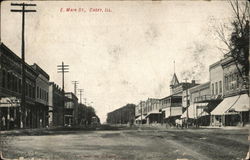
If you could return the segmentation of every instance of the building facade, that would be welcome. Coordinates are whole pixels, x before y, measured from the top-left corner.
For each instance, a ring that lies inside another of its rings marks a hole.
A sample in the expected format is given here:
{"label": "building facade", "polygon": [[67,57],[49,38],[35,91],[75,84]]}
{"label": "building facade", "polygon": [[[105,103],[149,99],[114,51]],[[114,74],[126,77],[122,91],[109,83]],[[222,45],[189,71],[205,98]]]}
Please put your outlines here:
{"label": "building facade", "polygon": [[65,95],[65,102],[64,117],[64,121],[65,125],[71,126],[72,125],[77,125],[78,123],[78,98],[71,92],[66,92]]}
{"label": "building facade", "polygon": [[113,111],[108,113],[107,116],[107,123],[112,124],[134,124],[135,120],[135,109],[136,105],[132,104],[127,104],[127,105]]}
{"label": "building facade", "polygon": [[2,42],[0,45],[0,104],[0,108],[1,128],[7,129],[16,128],[30,128],[35,127],[34,122],[35,122],[35,118],[33,115],[36,108],[35,103],[35,94],[36,80],[38,73],[31,67],[25,63],[25,73],[26,77],[25,82],[25,105],[21,107],[21,103],[22,83],[23,85],[22,79],[22,75],[21,70],[22,60],[13,52],[6,46]]}
{"label": "building facade", "polygon": [[147,124],[156,123],[161,123],[162,121],[162,113],[160,111],[160,100],[155,98],[148,98],[145,103],[146,103],[147,112],[145,118],[146,118],[146,122]]}
{"label": "building facade", "polygon": [[135,110],[135,116],[136,114],[135,119],[135,123],[138,124],[145,124],[146,122],[147,109],[146,105],[146,101],[140,101],[138,105],[136,105]]}
{"label": "building facade", "polygon": [[54,82],[50,82],[49,91],[49,125],[52,126],[63,126],[64,117],[63,116],[64,112],[63,101],[63,92],[61,88],[56,84]]}
{"label": "building facade", "polygon": [[[193,120],[193,124],[194,123],[197,125],[209,125],[210,123],[210,118],[209,114],[206,109],[207,106],[208,108],[208,103],[206,100],[207,98],[210,94],[210,82],[208,82],[196,86],[189,89],[189,96],[188,109],[183,113],[181,117],[187,119],[189,118]],[[183,95],[185,95],[185,91],[184,90]]]}
{"label": "building facade", "polygon": [[223,70],[221,74],[223,75],[222,88],[223,101],[211,112],[212,116],[212,125],[227,126],[244,125],[245,123],[249,123],[249,113],[250,109],[249,104],[249,98],[247,85],[245,85],[244,80],[242,76],[245,73],[242,73],[242,66],[236,62],[233,58],[229,57],[226,55],[220,62],[220,64]]}
{"label": "building facade", "polygon": [[182,114],[182,108],[183,110],[182,103],[182,96],[176,95],[171,95],[164,98],[160,99],[161,109],[162,114],[163,122],[168,123],[170,125],[175,125],[175,120],[180,118],[180,117]]}
{"label": "building facade", "polygon": [[49,96],[48,98],[49,88],[49,75],[41,68],[36,64],[34,64],[31,66],[38,74],[38,75],[36,79],[36,101],[35,105],[36,105],[35,109],[32,115],[32,117],[34,117],[33,127],[35,128],[39,128],[48,126],[49,125],[48,122],[49,114],[48,116],[49,107],[48,102]]}

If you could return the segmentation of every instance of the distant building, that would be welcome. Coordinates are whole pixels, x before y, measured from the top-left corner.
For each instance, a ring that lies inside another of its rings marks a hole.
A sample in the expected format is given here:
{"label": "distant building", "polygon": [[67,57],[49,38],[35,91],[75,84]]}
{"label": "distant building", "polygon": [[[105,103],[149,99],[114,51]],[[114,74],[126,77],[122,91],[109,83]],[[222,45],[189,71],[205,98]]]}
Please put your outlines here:
{"label": "distant building", "polygon": [[176,95],[171,95],[164,98],[160,99],[161,106],[161,110],[164,121],[164,122],[169,124],[170,125],[175,125],[175,120],[180,118],[182,114],[182,96]]}
{"label": "distant building", "polygon": [[63,103],[63,92],[61,88],[56,84],[54,82],[50,82],[49,91],[49,125],[52,126],[63,126],[63,110],[64,112]]}
{"label": "distant building", "polygon": [[[165,122],[171,125],[175,125],[175,120],[181,118],[181,116],[185,109],[182,104],[183,104],[182,100],[183,96],[183,91],[188,90],[188,89],[198,85],[193,79],[191,83],[187,82],[179,82],[179,81],[175,73],[174,74],[170,83],[170,96],[165,97],[160,100],[162,116]],[[186,98],[187,99],[189,99],[188,94]]]}
{"label": "distant building", "polygon": [[160,111],[160,100],[155,98],[149,98],[146,100],[146,104],[147,112],[145,118],[146,118],[146,122],[147,124],[156,123],[161,123],[162,121],[162,113]]}
{"label": "distant building", "polygon": [[135,111],[135,120],[136,124],[145,124],[146,122],[146,117],[147,113],[146,102],[144,101],[140,101],[140,102],[137,106],[136,104]]}
{"label": "distant building", "polygon": [[193,79],[191,83],[187,82],[179,82],[179,81],[175,73],[174,74],[170,83],[170,95],[181,96],[182,96],[183,91],[187,89],[195,86],[198,85],[195,81],[195,79],[194,81]]}
{"label": "distant building", "polygon": [[127,104],[127,105],[113,111],[108,113],[107,116],[107,123],[112,124],[133,124],[135,120],[135,105],[133,104]]}
{"label": "distant building", "polygon": [[65,95],[65,102],[64,117],[64,121],[65,125],[74,125],[78,124],[78,98],[71,92],[66,92]]}
{"label": "distant building", "polygon": [[49,107],[48,103],[49,83],[49,75],[41,68],[36,64],[34,64],[31,66],[38,74],[38,75],[36,79],[36,92],[35,96],[36,100],[36,103],[35,103],[37,111],[31,116],[35,117],[33,118],[34,122],[32,124],[34,125],[32,126],[33,128],[40,127],[44,127],[48,126],[48,120],[49,116],[48,113]]}
{"label": "distant building", "polygon": [[[209,125],[210,123],[210,118],[209,114],[206,109],[207,106],[208,108],[207,96],[210,96],[210,82],[206,82],[206,83],[201,84],[191,88],[188,91],[189,96],[188,103],[188,109],[182,114],[181,118],[185,118],[185,119],[189,118],[195,120],[194,123],[196,123],[198,125]],[[186,91],[183,91],[183,95],[187,94]],[[186,106],[185,102],[184,105]]]}

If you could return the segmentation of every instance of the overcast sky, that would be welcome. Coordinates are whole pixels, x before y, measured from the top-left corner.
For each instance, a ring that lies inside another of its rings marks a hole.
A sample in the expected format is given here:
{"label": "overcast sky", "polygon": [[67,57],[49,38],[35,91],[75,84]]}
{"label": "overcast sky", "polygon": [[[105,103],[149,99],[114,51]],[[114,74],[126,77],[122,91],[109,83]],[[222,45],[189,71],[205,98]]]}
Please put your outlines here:
{"label": "overcast sky", "polygon": [[[162,98],[169,95],[169,83],[172,77],[174,70],[174,66],[173,61],[175,61],[175,71],[180,82],[187,77],[189,80],[194,79],[201,83],[208,81],[208,66],[220,59],[222,55],[220,51],[216,48],[219,44],[212,31],[215,22],[228,22],[231,12],[229,4],[225,1],[180,1],[176,2],[172,1],[162,2],[86,2],[72,1],[68,2],[62,1],[51,2],[31,1],[37,4],[36,13],[26,13],[25,35],[26,47],[26,61],[30,64],[36,63],[46,71],[50,76],[50,81],[54,81],[61,86],[61,75],[57,73],[57,67],[62,61],[70,66],[70,72],[65,75],[65,90],[73,92],[73,85],[71,81],[75,80],[79,81],[78,88],[84,89],[84,97],[86,97],[88,103],[92,101],[97,113],[104,123],[107,113],[129,103],[137,104],[141,100],[145,100],[149,97],[156,98]],[[19,8],[10,6],[10,2],[2,2],[1,7],[1,41],[18,55],[21,56],[21,14],[9,12],[11,8]],[[109,8],[112,12],[89,13],[89,8]],[[87,12],[60,12],[61,8],[65,9],[70,8],[77,9],[82,8]]]}

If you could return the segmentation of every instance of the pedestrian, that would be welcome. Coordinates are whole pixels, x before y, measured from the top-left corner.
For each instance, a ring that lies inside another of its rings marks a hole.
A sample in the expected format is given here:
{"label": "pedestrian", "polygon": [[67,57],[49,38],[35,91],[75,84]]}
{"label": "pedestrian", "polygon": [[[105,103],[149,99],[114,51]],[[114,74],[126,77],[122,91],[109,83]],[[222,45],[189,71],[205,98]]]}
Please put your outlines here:
{"label": "pedestrian", "polygon": [[14,129],[14,118],[12,116],[10,119],[10,129]]}
{"label": "pedestrian", "polygon": [[7,129],[6,128],[6,120],[4,116],[2,118],[3,130]]}
{"label": "pedestrian", "polygon": [[40,128],[42,128],[42,119],[38,120],[40,121]]}

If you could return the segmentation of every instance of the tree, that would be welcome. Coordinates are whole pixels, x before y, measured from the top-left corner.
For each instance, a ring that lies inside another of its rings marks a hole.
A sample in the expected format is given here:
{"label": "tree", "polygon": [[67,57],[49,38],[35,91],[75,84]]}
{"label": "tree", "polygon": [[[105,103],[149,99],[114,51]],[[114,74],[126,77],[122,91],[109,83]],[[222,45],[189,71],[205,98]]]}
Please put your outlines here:
{"label": "tree", "polygon": [[82,123],[80,124],[91,124],[92,120],[92,117],[96,117],[98,120],[99,121],[100,121],[98,116],[97,116],[94,108],[90,106],[87,106],[83,104],[79,104],[78,115],[78,121]]}
{"label": "tree", "polygon": [[[249,18],[250,16],[249,3],[248,1],[228,0],[232,10],[232,12],[234,16],[229,27],[224,25],[220,25],[216,30],[216,32],[220,40],[224,43],[227,48],[228,49],[221,49],[219,50],[224,51],[225,55],[225,57],[230,57],[233,59],[239,74],[243,80],[243,86],[244,84],[248,90],[249,88],[249,35]],[[226,33],[225,29],[228,29],[231,28],[231,31],[230,35],[226,35]]]}

